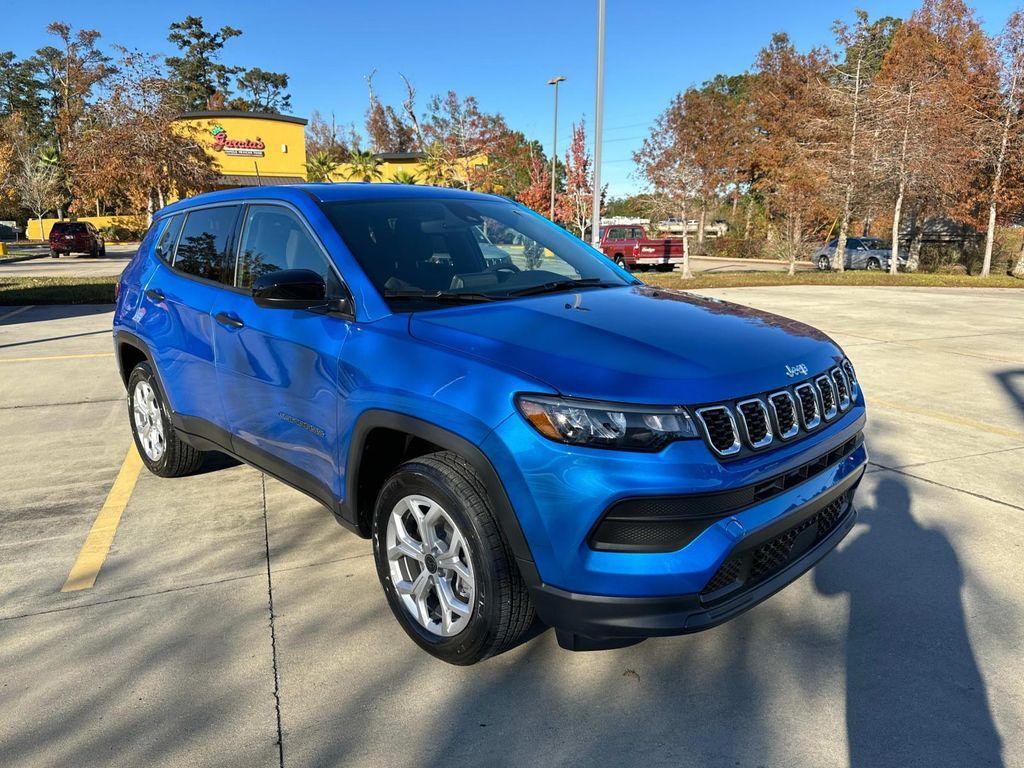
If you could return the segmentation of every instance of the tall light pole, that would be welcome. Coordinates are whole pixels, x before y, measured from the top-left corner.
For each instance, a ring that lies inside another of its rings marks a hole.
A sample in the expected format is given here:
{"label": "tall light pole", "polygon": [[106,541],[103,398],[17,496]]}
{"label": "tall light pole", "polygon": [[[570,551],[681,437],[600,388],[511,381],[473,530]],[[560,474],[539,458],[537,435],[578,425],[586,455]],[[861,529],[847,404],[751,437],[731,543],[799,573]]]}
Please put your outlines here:
{"label": "tall light pole", "polygon": [[604,44],[605,34],[605,0],[598,0],[596,97],[595,110],[593,198],[592,211],[592,244],[596,247],[600,247],[601,176],[601,162],[603,115]]}
{"label": "tall light pole", "polygon": [[551,183],[550,206],[550,213],[549,218],[554,222],[555,208],[555,193],[556,169],[557,151],[558,89],[559,83],[564,81],[568,78],[560,75],[555,77],[548,81],[548,84],[554,86],[554,131],[551,164]]}

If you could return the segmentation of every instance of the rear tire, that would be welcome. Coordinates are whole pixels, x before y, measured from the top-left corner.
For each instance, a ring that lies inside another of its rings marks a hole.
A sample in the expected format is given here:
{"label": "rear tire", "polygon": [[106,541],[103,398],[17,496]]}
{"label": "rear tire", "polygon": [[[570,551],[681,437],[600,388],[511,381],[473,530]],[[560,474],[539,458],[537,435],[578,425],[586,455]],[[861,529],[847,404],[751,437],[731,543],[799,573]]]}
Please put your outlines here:
{"label": "rear tire", "polygon": [[154,474],[161,477],[180,477],[192,474],[202,465],[205,454],[180,439],[171,424],[169,409],[159,384],[148,362],[139,362],[131,372],[128,383],[128,415],[136,447],[147,468]]}
{"label": "rear tire", "polygon": [[434,657],[455,665],[469,665],[514,647],[533,622],[534,612],[530,595],[507,542],[500,529],[480,477],[466,460],[452,452],[437,452],[403,463],[384,484],[376,503],[373,525],[373,546],[378,575],[393,614],[410,638]]}
{"label": "rear tire", "polygon": [[51,250],[51,258],[58,259],[59,259],[61,255],[59,251]]}
{"label": "rear tire", "polygon": [[881,269],[880,261],[873,257],[869,258],[866,264],[866,269],[870,271],[877,271]]}
{"label": "rear tire", "polygon": [[615,258],[615,264],[622,269],[627,271],[631,271],[627,265],[623,257],[619,256]]}

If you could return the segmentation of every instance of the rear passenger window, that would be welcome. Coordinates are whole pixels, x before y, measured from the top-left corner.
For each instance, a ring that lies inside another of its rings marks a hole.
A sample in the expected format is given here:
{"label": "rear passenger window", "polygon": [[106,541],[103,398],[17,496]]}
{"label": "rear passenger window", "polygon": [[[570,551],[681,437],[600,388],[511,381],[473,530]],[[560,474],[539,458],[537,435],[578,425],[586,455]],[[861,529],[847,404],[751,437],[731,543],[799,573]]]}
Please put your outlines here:
{"label": "rear passenger window", "polygon": [[161,233],[158,241],[154,249],[156,256],[166,263],[170,263],[172,258],[174,247],[181,229],[184,219],[184,215],[174,215],[165,224]]}
{"label": "rear passenger window", "polygon": [[196,210],[187,214],[177,246],[174,262],[175,267],[185,272],[207,279],[231,284],[233,277],[233,265],[227,265],[226,253],[238,211],[237,206],[223,206]]}
{"label": "rear passenger window", "polygon": [[327,295],[333,299],[342,296],[340,281],[330,266],[326,255],[296,215],[286,208],[280,206],[254,205],[248,209],[242,231],[242,242],[239,259],[239,287],[250,288],[256,279],[271,272],[288,269],[304,269],[313,271],[322,276],[327,284]]}

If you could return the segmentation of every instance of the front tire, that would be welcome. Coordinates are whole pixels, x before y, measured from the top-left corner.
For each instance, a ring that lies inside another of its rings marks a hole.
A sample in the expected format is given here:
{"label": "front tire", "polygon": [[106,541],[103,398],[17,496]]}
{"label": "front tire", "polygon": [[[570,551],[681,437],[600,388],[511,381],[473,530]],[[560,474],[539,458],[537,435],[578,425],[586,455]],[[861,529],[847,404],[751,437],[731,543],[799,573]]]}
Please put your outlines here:
{"label": "front tire", "polygon": [[831,261],[829,257],[825,255],[821,255],[818,260],[818,269],[821,271],[831,271]]}
{"label": "front tire", "polygon": [[378,576],[393,614],[410,638],[430,654],[453,665],[470,665],[515,646],[534,619],[531,597],[496,519],[482,481],[467,461],[452,452],[437,452],[404,463],[387,479],[376,501],[373,525],[373,544]]}
{"label": "front tire", "polygon": [[182,441],[171,425],[169,410],[149,362],[140,362],[131,372],[128,383],[128,406],[129,418],[136,447],[144,463],[153,474],[162,477],[180,477],[192,474],[202,465],[205,453]]}

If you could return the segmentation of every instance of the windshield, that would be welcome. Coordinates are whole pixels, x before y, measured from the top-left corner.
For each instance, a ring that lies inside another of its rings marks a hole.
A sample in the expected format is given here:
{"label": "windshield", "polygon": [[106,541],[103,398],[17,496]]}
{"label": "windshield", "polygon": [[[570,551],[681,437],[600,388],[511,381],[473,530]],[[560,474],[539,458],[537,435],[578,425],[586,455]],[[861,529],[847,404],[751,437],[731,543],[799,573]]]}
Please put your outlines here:
{"label": "windshield", "polygon": [[636,282],[625,278],[592,249],[556,225],[510,202],[494,200],[436,198],[362,202],[325,203],[323,209],[380,293],[393,305],[414,302],[492,301],[539,293],[627,285]]}

